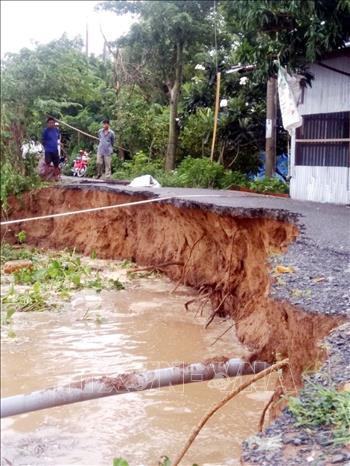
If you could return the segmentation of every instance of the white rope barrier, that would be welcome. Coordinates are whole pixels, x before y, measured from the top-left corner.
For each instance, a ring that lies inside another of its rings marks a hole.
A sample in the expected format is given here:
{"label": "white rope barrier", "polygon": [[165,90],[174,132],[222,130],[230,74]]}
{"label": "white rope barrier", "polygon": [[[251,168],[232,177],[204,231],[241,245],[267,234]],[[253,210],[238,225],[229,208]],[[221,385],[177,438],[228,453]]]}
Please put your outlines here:
{"label": "white rope barrier", "polygon": [[0,226],[4,226],[16,224],[33,221],[64,217],[88,213],[101,211],[111,209],[130,207],[135,206],[152,203],[173,199],[182,199],[202,197],[220,197],[220,195],[189,195],[185,196],[169,196],[146,200],[132,202],[92,208],[66,212],[50,214],[41,216],[31,217],[0,222]]}

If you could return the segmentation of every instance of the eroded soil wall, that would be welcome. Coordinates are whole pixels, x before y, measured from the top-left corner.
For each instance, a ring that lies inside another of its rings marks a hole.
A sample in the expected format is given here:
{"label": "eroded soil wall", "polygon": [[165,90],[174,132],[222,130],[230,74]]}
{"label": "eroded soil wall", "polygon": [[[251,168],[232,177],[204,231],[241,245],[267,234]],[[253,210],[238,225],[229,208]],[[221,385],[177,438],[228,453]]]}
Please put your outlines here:
{"label": "eroded soil wall", "polygon": [[[284,382],[289,389],[300,386],[302,370],[314,368],[323,356],[317,343],[340,321],[334,318],[307,313],[285,302],[273,300],[269,297],[271,281],[267,260],[268,254],[282,252],[299,233],[295,225],[266,217],[246,218],[193,207],[177,207],[169,203],[153,203],[126,208],[19,224],[8,229],[8,241],[18,231],[25,230],[28,244],[53,248],[75,248],[83,254],[91,254],[94,250],[100,258],[130,259],[141,265],[153,265],[176,262],[181,264],[165,266],[166,273],[176,282],[181,281],[199,290],[201,298],[210,300],[218,315],[229,315],[235,320],[238,337],[251,351],[251,358],[272,362],[278,357],[290,357],[290,368],[284,373]],[[142,195],[131,195],[95,190],[83,190],[67,188],[47,188],[24,195],[21,200],[12,200],[9,217],[13,219],[142,200]]]}

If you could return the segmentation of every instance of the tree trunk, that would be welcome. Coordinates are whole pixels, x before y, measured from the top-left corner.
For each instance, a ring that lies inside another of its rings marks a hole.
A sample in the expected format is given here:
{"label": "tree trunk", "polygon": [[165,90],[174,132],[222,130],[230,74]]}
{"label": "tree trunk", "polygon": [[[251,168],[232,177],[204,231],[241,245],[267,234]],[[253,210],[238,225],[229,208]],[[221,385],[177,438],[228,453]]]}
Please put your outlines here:
{"label": "tree trunk", "polygon": [[169,122],[169,126],[168,143],[166,156],[165,165],[166,170],[173,170],[175,167],[176,156],[177,138],[178,140],[177,124],[176,120],[177,116],[178,99],[180,94],[182,78],[183,58],[183,44],[179,42],[177,45],[177,51],[176,64],[175,77],[174,84],[169,88],[170,96],[170,101],[169,105],[170,111]]}
{"label": "tree trunk", "polygon": [[119,147],[118,150],[119,155],[119,159],[124,162],[126,158],[125,155],[125,150],[121,147]]}
{"label": "tree trunk", "polygon": [[25,170],[21,154],[21,147],[23,143],[25,135],[25,131],[24,127],[20,122],[16,121],[12,121],[10,125],[11,138],[9,142],[9,148],[16,167],[23,176],[25,174]]}
{"label": "tree trunk", "polygon": [[266,100],[267,98],[266,107],[267,105],[266,114],[266,141],[265,150],[266,154],[265,159],[265,177],[272,177],[275,172],[276,164],[276,124],[277,102],[277,81],[275,77],[269,77],[267,84],[267,93]]}

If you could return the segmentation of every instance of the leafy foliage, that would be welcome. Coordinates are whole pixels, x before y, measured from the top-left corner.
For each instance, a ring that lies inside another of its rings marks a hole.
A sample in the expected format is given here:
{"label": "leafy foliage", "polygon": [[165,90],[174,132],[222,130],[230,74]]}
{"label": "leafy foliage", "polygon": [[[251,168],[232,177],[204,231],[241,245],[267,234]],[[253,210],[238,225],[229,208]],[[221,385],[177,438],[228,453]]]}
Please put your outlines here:
{"label": "leafy foliage", "polygon": [[125,460],[122,458],[114,458],[113,461],[113,466],[129,466],[129,463]]}
{"label": "leafy foliage", "polygon": [[21,284],[34,284],[38,282],[44,282],[53,281],[55,285],[61,287],[69,282],[74,287],[81,287],[81,275],[88,275],[89,269],[81,265],[80,258],[73,255],[69,255],[58,258],[50,259],[47,264],[38,264],[37,266],[30,269],[21,269],[14,274],[16,283]]}
{"label": "leafy foliage", "polygon": [[[278,57],[282,65],[301,72],[310,81],[305,64],[318,58],[322,53],[342,47],[349,37],[350,23],[350,8],[348,0],[322,0],[301,2],[297,0],[254,0],[218,1],[215,13],[212,1],[142,1],[141,2],[109,1],[101,3],[101,8],[120,15],[128,12],[134,15],[136,20],[129,33],[114,43],[108,43],[109,57],[84,56],[81,39],[69,40],[66,36],[31,50],[24,48],[17,54],[8,54],[2,62],[1,183],[1,201],[4,208],[9,194],[19,194],[40,185],[33,160],[26,163],[21,160],[20,145],[29,136],[39,140],[47,115],[51,114],[95,136],[103,118],[109,117],[117,136],[113,168],[117,178],[128,178],[133,174],[142,174],[136,166],[140,164],[139,153],[147,158],[147,172],[162,178],[163,184],[182,186],[186,177],[180,163],[185,157],[200,158],[209,156],[212,136],[216,73],[221,70],[221,96],[228,104],[220,108],[217,139],[214,157],[229,172],[256,173],[260,164],[258,155],[265,145],[266,78],[275,72],[273,61]],[[64,174],[71,175],[71,165],[80,148],[87,149],[92,155],[87,175],[95,174],[96,142],[63,126],[62,135],[68,159]],[[208,179],[196,184],[221,187],[225,184],[213,176],[214,166],[208,164]],[[255,72],[225,73],[237,63],[256,64]],[[285,151],[287,144],[286,133],[278,121],[278,153]],[[164,165],[175,170],[164,174]],[[216,28],[216,45],[214,38],[214,24]]]}
{"label": "leafy foliage", "polygon": [[212,188],[220,186],[225,173],[224,167],[217,162],[213,162],[207,158],[202,158],[194,159],[190,157],[186,157],[181,163],[177,171],[177,175],[180,179],[180,183],[184,186],[195,187],[201,187]]}
{"label": "leafy foliage", "polygon": [[32,176],[24,175],[17,171],[13,165],[9,160],[5,160],[5,161],[1,163],[1,177],[0,198],[2,207],[5,208],[7,207],[8,197],[11,195],[18,195],[26,191],[39,187],[41,183],[38,177],[34,175]]}
{"label": "leafy foliage", "polygon": [[176,120],[178,111],[178,104],[183,78],[184,67],[191,62],[200,42],[204,46],[208,41],[208,29],[210,25],[209,14],[212,8],[212,2],[206,1],[190,0],[192,1],[161,1],[145,2],[107,1],[102,3],[101,7],[119,14],[129,12],[138,14],[138,22],[133,25],[129,34],[118,41],[118,45],[127,49],[129,73],[136,76],[136,83],[148,92],[150,88],[169,103],[169,123],[168,142],[165,160],[166,169],[173,169],[175,165],[175,155],[177,140]]}
{"label": "leafy foliage", "polygon": [[[225,170],[223,166],[217,162],[213,162],[206,158],[197,158],[187,157],[183,160],[175,171],[171,172],[166,172],[162,167],[161,160],[150,160],[144,153],[140,152],[134,156],[133,161],[125,162],[113,176],[117,178],[129,179],[146,174],[152,175],[164,186],[191,187],[216,188],[223,187],[225,184],[230,182],[230,172]],[[245,177],[240,174],[241,181]]]}
{"label": "leafy foliage", "polygon": [[249,184],[249,188],[259,193],[288,193],[288,185],[276,178],[262,178],[264,179],[260,179],[250,182]]}
{"label": "leafy foliage", "polygon": [[47,310],[55,306],[52,304],[48,304],[48,300],[46,296],[42,294],[41,286],[39,282],[36,282],[28,292],[19,293],[15,293],[14,288],[11,288],[9,292],[5,296],[1,298],[1,303],[6,305],[6,317],[7,321],[10,321],[12,316],[15,312],[39,312]]}
{"label": "leafy foliage", "polygon": [[195,157],[206,157],[210,156],[210,145],[214,120],[214,111],[210,108],[198,107],[195,113],[190,114],[184,123],[184,126],[180,136],[180,146],[184,153],[192,154]]}
{"label": "leafy foliage", "polygon": [[22,230],[23,231],[21,231],[15,235],[17,239],[20,244],[24,243],[26,240],[26,232]]}
{"label": "leafy foliage", "polygon": [[308,392],[304,391],[302,399],[290,397],[288,406],[290,410],[296,418],[299,425],[312,426],[317,426],[324,425],[333,428],[335,443],[346,444],[350,442],[350,393],[347,391],[337,391],[334,389],[325,388],[320,385],[316,385]]}
{"label": "leafy foliage", "polygon": [[35,254],[35,249],[24,248],[16,249],[4,242],[2,243],[1,244],[1,264],[8,261],[13,260],[21,260],[32,259],[34,254]]}
{"label": "leafy foliage", "polygon": [[305,64],[313,62],[324,53],[344,45],[349,36],[350,26],[350,5],[348,1],[338,0],[321,0],[300,2],[299,0],[281,0],[277,2],[273,0],[237,0],[233,2],[222,2],[223,9],[233,32],[237,34],[240,39],[235,52],[237,60],[251,64],[256,63],[260,72],[265,75],[274,73],[273,60],[278,58],[283,66],[287,65],[291,69],[302,71]]}
{"label": "leafy foliage", "polygon": [[[10,280],[12,285],[7,293],[1,299],[1,324],[11,326],[13,315],[17,312],[34,312],[49,311],[57,308],[56,299],[67,300],[71,295],[71,291],[84,288],[90,288],[99,292],[105,289],[112,290],[124,290],[124,284],[118,279],[100,276],[99,272],[95,272],[82,264],[80,257],[73,252],[64,252],[59,255],[44,255],[37,250],[26,247],[15,248],[3,242],[1,246],[1,262],[22,259],[30,259],[33,263],[33,267],[21,269],[14,273]],[[16,291],[16,285],[26,287],[25,291]],[[10,337],[16,336],[10,327],[7,332]],[[103,318],[96,314],[96,323],[101,323]]]}

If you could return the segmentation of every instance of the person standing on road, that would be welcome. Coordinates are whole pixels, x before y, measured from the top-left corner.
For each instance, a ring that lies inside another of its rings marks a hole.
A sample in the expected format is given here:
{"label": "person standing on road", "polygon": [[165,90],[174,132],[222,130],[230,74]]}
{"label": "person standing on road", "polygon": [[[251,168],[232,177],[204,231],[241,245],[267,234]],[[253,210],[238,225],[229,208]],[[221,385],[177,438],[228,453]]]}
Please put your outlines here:
{"label": "person standing on road", "polygon": [[113,147],[115,140],[115,134],[110,128],[109,120],[105,119],[103,122],[103,128],[99,130],[98,134],[99,142],[97,153],[97,177],[100,178],[103,174],[103,166],[105,170],[105,177],[108,178],[111,176],[111,159],[113,151]]}
{"label": "person standing on road", "polygon": [[47,120],[47,128],[43,131],[42,138],[42,143],[44,147],[46,169],[45,173],[49,173],[51,164],[52,163],[54,167],[53,174],[55,178],[58,178],[60,174],[59,163],[58,142],[60,139],[60,133],[55,124],[54,118],[50,117]]}

